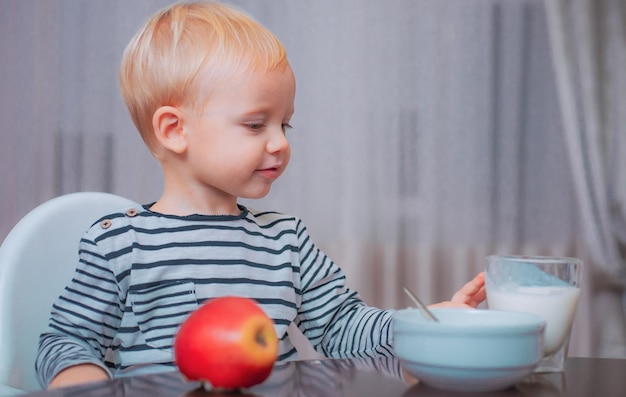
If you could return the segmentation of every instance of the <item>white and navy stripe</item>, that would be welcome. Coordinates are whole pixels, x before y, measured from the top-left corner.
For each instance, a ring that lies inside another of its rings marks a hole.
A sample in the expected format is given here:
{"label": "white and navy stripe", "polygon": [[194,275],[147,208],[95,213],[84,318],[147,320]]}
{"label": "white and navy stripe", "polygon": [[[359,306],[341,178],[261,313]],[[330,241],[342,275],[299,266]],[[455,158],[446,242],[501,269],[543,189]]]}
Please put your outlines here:
{"label": "white and navy stripe", "polygon": [[367,307],[355,292],[346,288],[343,271],[311,242],[305,226],[299,219],[274,212],[257,212],[242,206],[239,216],[194,216],[181,217],[158,214],[145,208],[112,214],[102,219],[110,222],[97,222],[80,241],[79,262],[74,278],[54,305],[49,326],[42,335],[36,366],[40,381],[44,386],[62,369],[75,364],[88,362],[107,367],[113,376],[132,374],[134,369],[150,364],[173,365],[173,338],[181,322],[205,300],[224,295],[239,295],[255,299],[273,320],[280,339],[279,360],[297,359],[297,353],[287,334],[287,328],[293,321],[320,352],[329,357],[370,357],[391,354],[391,311]]}

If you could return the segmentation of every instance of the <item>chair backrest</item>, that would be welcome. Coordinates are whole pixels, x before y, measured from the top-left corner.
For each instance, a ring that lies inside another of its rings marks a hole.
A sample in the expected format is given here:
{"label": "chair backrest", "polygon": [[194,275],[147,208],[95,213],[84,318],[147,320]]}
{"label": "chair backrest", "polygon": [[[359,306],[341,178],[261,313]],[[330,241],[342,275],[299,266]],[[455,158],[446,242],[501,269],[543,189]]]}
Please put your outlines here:
{"label": "chair backrest", "polygon": [[68,194],[49,200],[28,213],[9,233],[0,247],[0,384],[26,391],[41,390],[35,377],[34,366],[40,333],[44,330],[49,319],[52,304],[71,279],[78,260],[78,243],[84,232],[101,217],[115,210],[134,204],[131,200],[108,193],[92,192],[81,192]]}

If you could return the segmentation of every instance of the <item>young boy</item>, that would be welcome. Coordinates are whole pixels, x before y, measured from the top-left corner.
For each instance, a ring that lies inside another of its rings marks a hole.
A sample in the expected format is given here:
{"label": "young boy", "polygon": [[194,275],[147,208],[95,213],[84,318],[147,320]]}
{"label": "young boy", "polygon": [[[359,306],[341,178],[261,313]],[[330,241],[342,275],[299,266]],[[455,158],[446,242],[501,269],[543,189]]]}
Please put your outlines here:
{"label": "young boy", "polygon": [[[319,352],[329,357],[362,357],[392,354],[390,325],[392,312],[366,306],[355,292],[346,288],[341,270],[313,244],[301,220],[275,212],[260,212],[238,204],[238,198],[261,198],[269,192],[272,183],[283,173],[291,155],[286,135],[294,110],[295,80],[282,44],[266,29],[242,13],[217,3],[176,4],[154,15],[128,45],[122,62],[119,85],[133,120],[147,146],[163,168],[164,192],[155,203],[108,215],[92,226],[80,242],[80,259],[75,276],[54,306],[48,328],[41,336],[36,368],[41,385],[54,387],[132,374],[149,365],[173,366],[173,339],[182,320],[206,300],[223,295],[239,295],[255,299],[273,320],[280,340],[279,360],[293,360],[299,357],[286,331],[291,322],[298,326]],[[442,305],[476,306],[485,299],[482,273]]]}

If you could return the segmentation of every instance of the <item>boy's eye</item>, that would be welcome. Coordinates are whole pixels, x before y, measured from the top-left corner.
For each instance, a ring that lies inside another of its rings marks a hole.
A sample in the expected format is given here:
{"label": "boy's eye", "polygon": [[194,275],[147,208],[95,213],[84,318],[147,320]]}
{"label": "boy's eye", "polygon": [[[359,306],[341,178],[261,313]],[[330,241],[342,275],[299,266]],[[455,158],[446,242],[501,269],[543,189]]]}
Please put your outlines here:
{"label": "boy's eye", "polygon": [[[266,126],[262,123],[248,123],[250,124],[246,124],[247,128],[248,128],[255,131],[259,130],[265,127]],[[281,127],[284,133],[285,132],[293,128],[290,124],[286,123],[282,123]]]}
{"label": "boy's eye", "polygon": [[246,125],[252,130],[258,130],[262,128],[263,128],[263,124],[259,123],[251,123]]}

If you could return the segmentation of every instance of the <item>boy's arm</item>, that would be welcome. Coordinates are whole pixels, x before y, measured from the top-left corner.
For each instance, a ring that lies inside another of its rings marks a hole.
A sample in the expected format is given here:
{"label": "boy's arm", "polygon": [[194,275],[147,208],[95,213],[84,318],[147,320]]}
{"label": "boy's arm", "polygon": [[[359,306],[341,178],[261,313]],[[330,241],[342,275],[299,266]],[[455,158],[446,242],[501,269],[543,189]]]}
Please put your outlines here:
{"label": "boy's arm", "polygon": [[97,365],[91,364],[81,364],[72,366],[63,370],[56,376],[51,381],[48,386],[49,389],[75,385],[83,383],[108,380],[109,376],[107,372]]}
{"label": "boy's arm", "polygon": [[298,219],[296,227],[297,243],[300,260],[300,296],[301,302],[296,324],[318,352],[328,357],[339,358],[347,358],[381,356],[392,356],[391,339],[392,341],[391,322],[392,310],[383,310],[368,306],[362,301],[357,292],[346,288],[344,274],[338,266],[312,243],[304,225]]}
{"label": "boy's arm", "polygon": [[[301,295],[302,302],[299,313],[300,321],[297,325],[318,351],[329,357],[369,357],[373,355],[393,356],[391,322],[392,310],[383,310],[368,306],[361,300],[357,293],[345,287],[345,277],[339,267],[334,263],[312,243],[303,224],[299,221],[297,226],[298,244],[301,260]],[[479,273],[476,277],[462,287],[449,302],[444,302],[434,305],[442,307],[475,307],[485,300],[484,273]]]}
{"label": "boy's arm", "polygon": [[[85,364],[97,368],[108,378],[108,372],[103,361],[104,356],[120,325],[123,310],[119,292],[119,288],[115,275],[109,268],[106,258],[88,232],[80,242],[79,251],[79,263],[72,280],[54,304],[47,329],[41,335],[35,369],[40,385],[45,388],[65,370]],[[73,374],[75,379],[80,380],[80,374],[70,370],[66,375]],[[89,381],[94,371],[85,372],[85,381]]]}

